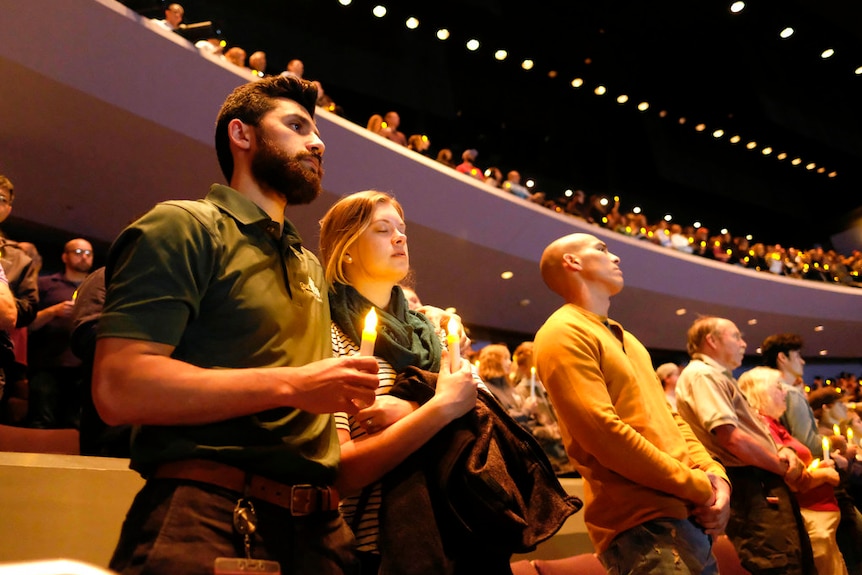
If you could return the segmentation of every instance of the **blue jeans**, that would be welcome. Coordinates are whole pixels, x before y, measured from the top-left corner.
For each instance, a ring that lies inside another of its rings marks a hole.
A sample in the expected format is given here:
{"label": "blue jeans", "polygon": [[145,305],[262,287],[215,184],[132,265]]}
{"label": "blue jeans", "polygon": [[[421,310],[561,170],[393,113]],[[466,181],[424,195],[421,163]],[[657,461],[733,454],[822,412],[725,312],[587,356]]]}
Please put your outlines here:
{"label": "blue jeans", "polygon": [[[135,499],[124,523],[120,539],[110,564],[110,569],[125,575],[212,575],[215,557],[244,558],[243,542],[233,529],[233,511],[238,496],[216,487],[173,480],[154,480],[147,483]],[[282,575],[337,575],[358,573],[358,565],[353,551],[354,537],[338,511],[317,513],[301,517],[292,517],[287,510],[262,502],[254,501],[259,525],[252,542],[252,558],[276,561],[280,564]]]}
{"label": "blue jeans", "polygon": [[600,560],[610,575],[672,574],[717,575],[718,569],[715,558],[711,552],[712,540],[697,525],[688,520],[666,519],[656,519],[644,523],[619,534],[612,542],[608,549],[599,555]]}

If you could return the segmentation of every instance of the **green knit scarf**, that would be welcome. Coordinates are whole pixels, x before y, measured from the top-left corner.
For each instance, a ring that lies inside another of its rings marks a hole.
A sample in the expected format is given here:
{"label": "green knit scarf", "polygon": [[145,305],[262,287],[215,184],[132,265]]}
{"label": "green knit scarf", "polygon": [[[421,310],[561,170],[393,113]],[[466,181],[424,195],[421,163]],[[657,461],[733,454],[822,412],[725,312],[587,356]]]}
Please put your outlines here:
{"label": "green knit scarf", "polygon": [[[389,305],[387,309],[374,308],[378,316],[377,336],[373,355],[383,358],[391,364],[397,373],[403,371],[409,364],[430,372],[439,372],[442,346],[433,326],[423,314],[409,310],[404,294],[399,286],[395,286],[392,291]],[[366,316],[373,304],[351,286],[336,283],[329,299],[332,319],[349,338],[356,343],[360,342]]]}

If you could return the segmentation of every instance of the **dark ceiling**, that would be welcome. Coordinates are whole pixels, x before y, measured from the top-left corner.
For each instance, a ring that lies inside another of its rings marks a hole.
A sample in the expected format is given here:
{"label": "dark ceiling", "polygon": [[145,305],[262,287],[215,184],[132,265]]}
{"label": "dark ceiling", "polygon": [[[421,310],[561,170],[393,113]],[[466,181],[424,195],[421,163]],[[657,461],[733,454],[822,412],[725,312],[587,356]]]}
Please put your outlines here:
{"label": "dark ceiling", "polygon": [[[818,243],[829,247],[831,236],[849,227],[860,210],[862,127],[857,107],[862,79],[853,72],[862,62],[859,3],[847,1],[752,1],[740,14],[731,14],[728,1],[673,0],[657,3],[626,1],[511,2],[503,0],[474,0],[386,3],[388,14],[380,19],[370,15],[375,2],[355,0],[347,8],[335,0],[261,1],[185,0],[186,22],[212,20],[228,44],[268,53],[268,73],[279,73],[294,56],[305,62],[306,77],[319,80],[352,121],[364,125],[370,114],[398,110],[404,132],[428,134],[433,155],[441,148],[479,149],[478,165],[520,170],[551,197],[570,187],[620,196],[623,211],[640,205],[651,222],[670,212],[683,225],[699,220],[713,231],[727,226],[734,235],[754,234],[754,240],[806,248]],[[151,16],[160,11],[154,2],[126,1],[126,5]],[[433,35],[439,26],[450,29],[451,39],[441,43]],[[480,39],[481,49],[471,53],[463,47],[468,38]],[[420,27],[409,31],[403,24],[409,15],[419,18]],[[788,40],[780,40],[777,33],[787,25],[797,32]],[[492,56],[498,48],[506,48],[510,58],[500,63]],[[530,72],[519,68],[524,57],[536,61]],[[824,62],[820,53],[831,46],[836,55]],[[599,83],[609,88],[605,97],[592,93]],[[735,133],[744,139],[736,146],[727,141]],[[635,108],[642,100],[651,104],[645,113]],[[579,90],[569,84],[576,77],[585,81]],[[628,94],[629,103],[616,103],[619,94]],[[711,135],[718,127],[726,133],[718,140]],[[774,149],[768,157],[760,152],[767,144]],[[751,139],[759,145],[752,151],[744,147]],[[789,162],[797,155],[804,161],[797,167]]]}

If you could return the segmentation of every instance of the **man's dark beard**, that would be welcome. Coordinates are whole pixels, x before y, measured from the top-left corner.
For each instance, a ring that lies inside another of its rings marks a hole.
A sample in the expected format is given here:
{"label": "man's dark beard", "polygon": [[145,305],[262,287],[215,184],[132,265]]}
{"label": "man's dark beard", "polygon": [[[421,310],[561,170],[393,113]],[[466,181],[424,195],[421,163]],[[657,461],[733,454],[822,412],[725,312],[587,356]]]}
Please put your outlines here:
{"label": "man's dark beard", "polygon": [[282,195],[289,205],[296,205],[307,204],[314,200],[321,192],[322,162],[319,176],[301,162],[302,159],[316,156],[310,152],[304,151],[291,156],[275,145],[259,132],[259,147],[251,163],[251,171],[254,178],[263,186],[271,189]]}

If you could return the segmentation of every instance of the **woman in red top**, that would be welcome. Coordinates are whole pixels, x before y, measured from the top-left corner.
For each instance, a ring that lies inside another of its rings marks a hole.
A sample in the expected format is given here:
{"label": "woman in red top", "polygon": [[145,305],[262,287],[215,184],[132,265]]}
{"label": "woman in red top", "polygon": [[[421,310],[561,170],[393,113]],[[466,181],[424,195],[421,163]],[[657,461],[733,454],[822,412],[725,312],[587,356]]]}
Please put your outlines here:
{"label": "woman in red top", "polygon": [[813,468],[807,470],[801,489],[795,493],[811,543],[818,575],[847,575],[848,571],[836,541],[836,530],[840,521],[840,512],[833,488],[839,484],[839,476],[831,460],[812,465],[812,454],[807,447],[791,435],[779,421],[786,408],[785,396],[787,392],[783,386],[781,372],[767,367],[757,367],[742,374],[737,382],[751,405],[759,414],[769,429],[777,445],[792,448],[805,465]]}

